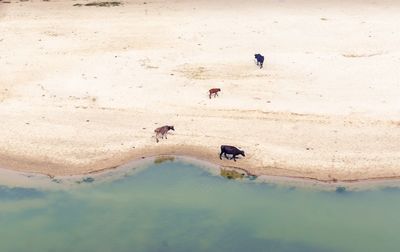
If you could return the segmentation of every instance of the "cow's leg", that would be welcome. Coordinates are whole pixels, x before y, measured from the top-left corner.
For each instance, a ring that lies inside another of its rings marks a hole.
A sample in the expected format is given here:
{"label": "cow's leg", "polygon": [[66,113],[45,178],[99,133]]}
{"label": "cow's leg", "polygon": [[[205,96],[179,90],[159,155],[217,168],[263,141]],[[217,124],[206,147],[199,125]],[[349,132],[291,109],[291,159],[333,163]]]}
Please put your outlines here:
{"label": "cow's leg", "polygon": [[261,61],[260,65],[260,69],[263,67],[263,63]]}
{"label": "cow's leg", "polygon": [[221,151],[220,156],[221,161],[222,159],[222,154],[225,152]]}
{"label": "cow's leg", "polygon": [[211,97],[212,93],[210,91],[209,93],[209,97],[211,100]]}
{"label": "cow's leg", "polygon": [[233,159],[236,163],[236,155],[233,155]]}

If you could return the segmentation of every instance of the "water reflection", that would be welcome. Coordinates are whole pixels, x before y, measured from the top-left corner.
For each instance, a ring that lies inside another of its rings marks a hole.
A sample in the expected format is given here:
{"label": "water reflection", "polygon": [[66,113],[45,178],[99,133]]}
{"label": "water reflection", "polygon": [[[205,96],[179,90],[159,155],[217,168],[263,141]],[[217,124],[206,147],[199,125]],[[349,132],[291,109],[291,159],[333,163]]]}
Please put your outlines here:
{"label": "water reflection", "polygon": [[358,192],[339,190],[323,191],[244,180],[236,181],[212,174],[194,165],[169,160],[138,171],[135,175],[127,173],[116,180],[102,182],[98,177],[91,179],[83,178],[70,189],[42,191],[35,189],[0,187],[0,251],[140,251],[219,251],[275,251],[339,252],[394,251],[400,246],[396,235],[400,230],[400,220],[397,216],[400,209],[400,191],[391,188]]}
{"label": "water reflection", "polygon": [[16,200],[28,198],[30,199],[44,197],[45,193],[36,189],[30,188],[12,187],[0,186],[0,200]]}

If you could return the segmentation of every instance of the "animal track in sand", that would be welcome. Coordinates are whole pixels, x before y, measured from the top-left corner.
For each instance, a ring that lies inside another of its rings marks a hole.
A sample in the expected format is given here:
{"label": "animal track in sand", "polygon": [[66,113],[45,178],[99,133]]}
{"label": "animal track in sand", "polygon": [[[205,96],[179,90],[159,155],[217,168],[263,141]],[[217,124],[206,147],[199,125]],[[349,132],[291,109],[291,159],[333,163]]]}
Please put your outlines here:
{"label": "animal track in sand", "polygon": [[63,34],[53,31],[46,31],[42,33],[48,36],[55,37],[57,37]]}
{"label": "animal track in sand", "polygon": [[147,69],[156,69],[159,67],[157,66],[151,65],[151,60],[147,58],[143,59],[140,59],[139,62],[141,66]]}
{"label": "animal track in sand", "polygon": [[372,53],[346,53],[342,54],[343,57],[352,58],[357,58],[368,57],[379,56],[385,54],[385,52],[376,52]]}
{"label": "animal track in sand", "polygon": [[104,7],[110,7],[119,6],[123,4],[121,2],[113,1],[111,2],[92,2],[84,4],[82,4],[78,3],[73,5],[74,6],[80,7],[83,6],[87,6]]}
{"label": "animal track in sand", "polygon": [[222,64],[216,65],[204,64],[208,67],[196,64],[184,64],[175,69],[174,71],[182,74],[185,78],[199,80],[219,79],[230,80],[260,77],[269,76],[265,73],[255,72],[254,66],[247,64],[236,64],[226,65]]}

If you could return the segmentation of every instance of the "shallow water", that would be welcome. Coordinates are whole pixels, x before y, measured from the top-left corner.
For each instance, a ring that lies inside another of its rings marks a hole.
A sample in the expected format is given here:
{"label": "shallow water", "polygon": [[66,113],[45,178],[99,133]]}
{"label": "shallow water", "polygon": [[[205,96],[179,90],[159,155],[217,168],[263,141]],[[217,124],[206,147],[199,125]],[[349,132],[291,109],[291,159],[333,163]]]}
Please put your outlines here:
{"label": "shallow water", "polygon": [[397,251],[400,246],[400,241],[397,236],[400,230],[400,189],[380,189],[358,192],[346,192],[341,193],[276,185],[251,181],[235,181],[216,176],[194,165],[178,162],[157,164],[114,181],[87,181],[67,190],[46,190],[19,188],[0,186],[0,251],[9,252],[18,251],[115,251],[174,251],[265,251],[284,252],[293,251],[317,252],[346,251]]}

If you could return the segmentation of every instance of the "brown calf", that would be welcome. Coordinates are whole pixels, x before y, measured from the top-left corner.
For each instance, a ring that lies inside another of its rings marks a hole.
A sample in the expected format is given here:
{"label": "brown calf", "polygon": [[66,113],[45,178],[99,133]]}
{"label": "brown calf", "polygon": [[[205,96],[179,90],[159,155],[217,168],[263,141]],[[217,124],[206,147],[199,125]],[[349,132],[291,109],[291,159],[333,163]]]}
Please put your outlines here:
{"label": "brown calf", "polygon": [[161,136],[161,138],[164,138],[164,135],[167,140],[167,134],[169,130],[175,130],[174,127],[175,126],[171,126],[165,125],[167,126],[163,126],[156,129],[153,131],[157,134],[155,135],[157,144],[159,141],[158,137]]}
{"label": "brown calf", "polygon": [[213,88],[209,90],[209,98],[211,99],[212,94],[214,94],[214,97],[218,96],[218,92],[222,90],[219,88]]}

